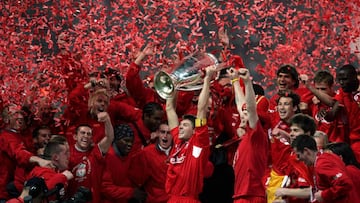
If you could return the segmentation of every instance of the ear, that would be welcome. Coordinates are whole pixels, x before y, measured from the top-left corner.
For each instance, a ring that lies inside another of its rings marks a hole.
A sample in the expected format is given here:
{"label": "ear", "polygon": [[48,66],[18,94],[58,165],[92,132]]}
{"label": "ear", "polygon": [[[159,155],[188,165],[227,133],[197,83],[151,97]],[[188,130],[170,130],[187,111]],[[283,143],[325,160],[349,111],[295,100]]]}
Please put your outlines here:
{"label": "ear", "polygon": [[293,107],[293,112],[299,111],[298,110],[298,106],[297,105]]}
{"label": "ear", "polygon": [[53,154],[51,158],[51,160],[56,161],[60,160],[59,159],[59,155],[57,154]]}
{"label": "ear", "polygon": [[73,137],[74,140],[77,141],[77,134],[74,134]]}
{"label": "ear", "polygon": [[36,138],[31,139],[33,140],[33,143],[37,144],[38,143],[38,139]]}

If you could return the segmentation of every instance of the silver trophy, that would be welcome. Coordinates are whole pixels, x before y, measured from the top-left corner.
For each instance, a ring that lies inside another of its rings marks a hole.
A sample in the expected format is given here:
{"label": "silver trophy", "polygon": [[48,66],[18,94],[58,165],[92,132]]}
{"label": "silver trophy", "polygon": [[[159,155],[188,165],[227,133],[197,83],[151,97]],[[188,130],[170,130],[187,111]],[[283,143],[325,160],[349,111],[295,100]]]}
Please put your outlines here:
{"label": "silver trophy", "polygon": [[209,53],[195,53],[195,54],[188,56],[181,62],[179,66],[174,69],[170,74],[164,71],[160,71],[155,74],[154,81],[154,87],[157,92],[161,98],[165,99],[170,98],[174,96],[175,90],[188,91],[192,91],[201,89],[203,84],[203,80],[202,76],[205,74],[203,72],[206,67],[213,65],[218,65],[218,61],[215,56]]}

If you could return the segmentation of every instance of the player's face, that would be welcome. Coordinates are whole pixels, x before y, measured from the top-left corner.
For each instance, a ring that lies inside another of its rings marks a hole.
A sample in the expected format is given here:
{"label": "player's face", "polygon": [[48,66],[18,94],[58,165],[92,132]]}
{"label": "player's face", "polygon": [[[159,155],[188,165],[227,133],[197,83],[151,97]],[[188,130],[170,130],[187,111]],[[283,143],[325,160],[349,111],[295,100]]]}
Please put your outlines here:
{"label": "player's face", "polygon": [[179,127],[179,136],[178,138],[182,140],[189,140],[193,134],[194,132],[194,131],[191,121],[187,119],[185,119],[181,121]]}
{"label": "player's face", "polygon": [[277,80],[278,90],[280,91],[289,90],[293,89],[296,82],[294,80],[291,76],[290,74],[286,73],[279,73],[277,76]]}
{"label": "player's face", "polygon": [[169,126],[165,124],[161,124],[158,131],[159,137],[159,145],[164,149],[168,149],[172,144],[172,136],[170,132]]}
{"label": "player's face", "polygon": [[289,119],[294,115],[297,109],[297,108],[293,106],[292,98],[288,97],[281,97],[278,102],[277,106],[277,110],[279,114],[281,120],[287,121]]}
{"label": "player's face", "polygon": [[321,82],[319,83],[315,83],[314,85],[317,90],[331,96],[333,95],[333,91],[331,87],[327,84],[325,82]]}
{"label": "player's face", "polygon": [[290,140],[291,142],[298,136],[305,133],[304,130],[297,125],[296,124],[292,124],[294,125],[291,125],[290,130],[291,130],[290,135]]}
{"label": "player's face", "polygon": [[87,150],[91,147],[92,143],[92,129],[87,126],[80,126],[74,138],[76,142],[76,146],[82,150]]}

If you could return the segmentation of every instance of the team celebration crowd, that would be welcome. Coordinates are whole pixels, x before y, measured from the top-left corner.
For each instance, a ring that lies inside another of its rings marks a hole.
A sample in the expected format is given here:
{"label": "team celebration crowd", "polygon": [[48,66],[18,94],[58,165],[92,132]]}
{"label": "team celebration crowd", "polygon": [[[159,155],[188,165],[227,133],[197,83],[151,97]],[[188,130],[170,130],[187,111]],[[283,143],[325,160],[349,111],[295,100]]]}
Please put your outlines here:
{"label": "team celebration crowd", "polygon": [[[72,200],[86,202],[258,202],[360,202],[359,192],[360,156],[360,113],[359,72],[353,65],[347,64],[338,68],[335,77],[327,70],[318,70],[311,81],[308,75],[300,74],[293,65],[286,64],[278,68],[276,76],[277,93],[268,99],[262,87],[252,82],[252,77],[239,56],[232,56],[232,60],[219,59],[221,63],[204,67],[198,74],[202,76],[201,88],[193,91],[179,91],[175,89],[169,97],[159,97],[163,87],[154,88],[154,77],[144,82],[140,77],[141,63],[146,56],[152,54],[155,47],[148,45],[141,51],[124,76],[110,68],[102,72],[93,72],[85,82],[70,80],[68,84],[74,85],[68,95],[68,102],[62,115],[54,115],[50,99],[45,97],[33,113],[31,101],[22,105],[8,104],[2,106],[2,127],[0,136],[1,166],[0,196],[2,202],[24,202],[24,198],[31,196],[33,202]],[[224,44],[228,43],[227,33],[220,29],[219,35]],[[177,64],[184,64],[185,58]],[[122,85],[124,79],[126,91]]]}

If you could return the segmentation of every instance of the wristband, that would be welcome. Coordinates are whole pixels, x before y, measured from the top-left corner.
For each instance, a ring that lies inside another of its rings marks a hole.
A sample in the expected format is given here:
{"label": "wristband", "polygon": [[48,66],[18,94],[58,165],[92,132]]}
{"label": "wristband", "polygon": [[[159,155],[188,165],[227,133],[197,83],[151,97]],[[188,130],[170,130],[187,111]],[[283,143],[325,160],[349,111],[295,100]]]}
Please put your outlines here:
{"label": "wristband", "polygon": [[239,78],[234,78],[236,79],[232,79],[231,82],[232,86],[236,81],[239,81]]}
{"label": "wristband", "polygon": [[200,119],[196,118],[198,119],[195,119],[195,127],[199,127],[204,126],[207,124],[207,119],[206,118]]}

